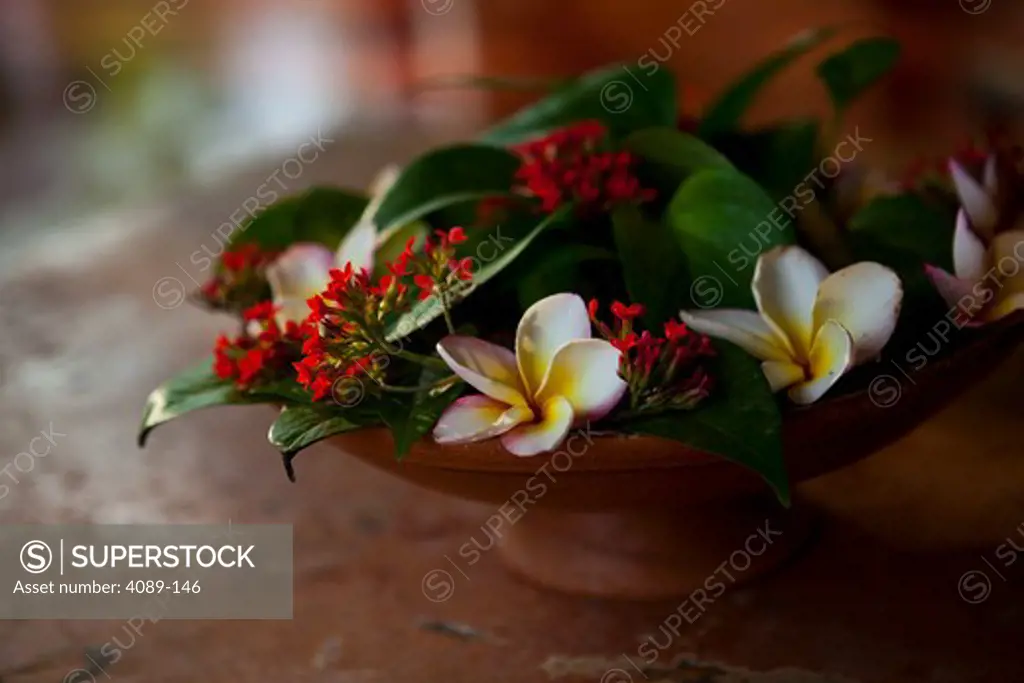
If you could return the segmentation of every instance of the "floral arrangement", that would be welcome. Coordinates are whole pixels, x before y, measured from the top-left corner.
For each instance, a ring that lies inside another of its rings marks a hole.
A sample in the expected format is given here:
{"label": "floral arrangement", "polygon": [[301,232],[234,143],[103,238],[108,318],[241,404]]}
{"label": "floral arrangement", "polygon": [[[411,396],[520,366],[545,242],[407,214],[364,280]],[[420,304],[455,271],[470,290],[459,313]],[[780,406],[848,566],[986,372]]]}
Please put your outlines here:
{"label": "floral arrangement", "polygon": [[216,405],[267,403],[281,409],[268,438],[281,452],[290,478],[296,453],[319,440],[354,430],[386,426],[399,459],[423,438],[450,448],[496,438],[511,457],[533,456],[557,449],[573,426],[588,421],[600,433],[667,438],[755,469],[785,502],[789,492],[782,452],[782,426],[789,412],[865,387],[865,366],[883,357],[894,337],[913,335],[953,310],[961,327],[980,327],[1024,306],[1024,232],[1017,229],[1022,165],[1018,150],[996,139],[990,153],[959,154],[937,173],[916,173],[901,183],[872,183],[854,159],[871,137],[841,132],[846,108],[896,62],[899,47],[886,37],[857,40],[818,63],[817,73],[835,108],[833,121],[795,120],[749,132],[740,125],[744,113],[771,78],[836,35],[824,29],[799,36],[725,90],[699,117],[679,118],[675,78],[665,69],[610,67],[562,84],[472,142],[431,150],[402,168],[387,168],[367,193],[322,187],[274,204],[246,224],[220,257],[214,278],[195,295],[196,302],[236,318],[237,334],[217,338],[211,358],[153,391],[145,410],[139,443],[156,426],[187,412]]}

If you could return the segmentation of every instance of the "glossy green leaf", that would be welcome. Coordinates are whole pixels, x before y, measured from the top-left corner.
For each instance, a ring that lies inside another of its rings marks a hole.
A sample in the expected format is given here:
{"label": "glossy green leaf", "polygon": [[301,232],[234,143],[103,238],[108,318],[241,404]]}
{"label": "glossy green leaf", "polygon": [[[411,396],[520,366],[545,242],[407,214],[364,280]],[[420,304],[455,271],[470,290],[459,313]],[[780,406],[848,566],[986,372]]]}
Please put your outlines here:
{"label": "glossy green leaf", "polygon": [[203,363],[183,372],[161,385],[148,396],[145,406],[137,440],[140,447],[144,446],[150,432],[156,427],[180,416],[197,410],[223,405],[241,405],[271,401],[265,397],[257,397],[244,394],[236,390],[232,382],[220,379],[212,371],[212,359],[207,359]]}
{"label": "glossy green leaf", "polygon": [[830,56],[818,65],[817,74],[824,83],[836,110],[842,112],[861,94],[889,71],[899,59],[900,47],[896,40],[884,37],[875,37],[856,41],[846,49]]}
{"label": "glossy green leaf", "polygon": [[909,193],[895,196],[886,196],[875,198],[852,217],[849,223],[849,232],[858,260],[873,260],[891,265],[895,263],[910,262],[919,268],[925,264],[931,264],[951,271],[953,266],[951,249],[956,215],[945,207],[929,201],[918,195]]}
{"label": "glossy green leaf", "polygon": [[314,242],[321,243],[333,249],[339,245],[341,240],[358,220],[369,201],[362,193],[332,188],[321,187],[309,190],[303,194],[276,201],[233,233],[231,242],[233,246],[248,243],[254,243],[265,249],[282,250],[296,242]]}
{"label": "glossy green leaf", "polygon": [[699,172],[683,183],[671,201],[667,211],[668,223],[684,255],[691,282],[690,289],[691,307],[717,307],[754,308],[750,284],[758,256],[776,245],[796,243],[796,231],[792,220],[780,209],[757,183],[739,172],[714,169]]}
{"label": "glossy green leaf", "polygon": [[501,148],[484,145],[460,144],[433,150],[420,157],[404,168],[394,184],[383,198],[374,218],[379,230],[385,233],[397,226],[407,225],[441,208],[470,200],[510,194],[520,162],[515,155]]}
{"label": "glossy green leaf", "polygon": [[634,131],[654,126],[674,126],[677,118],[675,81],[671,72],[665,68],[657,68],[652,72],[620,65],[614,65],[584,75],[499,123],[484,134],[483,139],[491,143],[512,144],[582,120],[597,120],[604,123],[614,137],[622,137]]}
{"label": "glossy green leaf", "polygon": [[741,119],[764,88],[772,79],[798,59],[831,38],[836,34],[836,29],[826,27],[798,34],[781,50],[771,55],[760,63],[724,92],[707,110],[702,119],[698,132],[702,138],[735,130],[740,128]]}
{"label": "glossy green leaf", "polygon": [[[394,442],[396,458],[400,459],[407,455],[413,444],[431,431],[446,408],[459,397],[465,387],[460,380],[434,389],[424,389],[414,394],[388,394],[383,397],[380,404],[379,415],[390,430]],[[420,378],[420,386],[429,387],[442,380],[451,373],[425,369]]]}
{"label": "glossy green leaf", "polygon": [[[536,237],[572,215],[574,206],[569,205],[542,219],[531,231],[498,252],[495,258],[482,264],[473,274],[473,278],[464,288],[457,292],[458,298],[462,299],[468,296],[499,274],[521,254],[525,251]],[[389,342],[404,338],[413,332],[422,328],[443,314],[443,308],[435,295],[430,298],[417,302],[410,311],[399,318],[391,327],[387,336]]]}
{"label": "glossy green leaf", "polygon": [[630,421],[622,425],[626,431],[674,440],[699,450],[718,455],[758,473],[772,488],[781,502],[788,506],[790,499],[789,483],[783,455],[782,420],[778,404],[765,379],[758,361],[734,345],[716,340],[715,344],[719,357],[714,372],[719,382],[712,396],[692,411],[669,413]]}
{"label": "glossy green leaf", "polygon": [[[710,141],[726,155],[738,169],[759,183],[776,199],[794,195],[798,185],[818,166],[817,148],[820,124],[817,120],[794,120],[748,132],[736,132],[715,137]],[[817,192],[819,188],[812,184],[809,188]]]}
{"label": "glossy green leaf", "polygon": [[356,407],[348,408],[325,404],[301,406],[289,406],[283,409],[269,430],[268,439],[271,444],[281,451],[286,472],[290,480],[295,481],[293,459],[300,451],[320,441],[335,435],[375,425],[379,423],[372,411],[364,409],[362,405]]}
{"label": "glossy green leaf", "polygon": [[605,248],[587,244],[572,243],[558,245],[547,251],[535,262],[530,263],[516,283],[516,290],[520,308],[524,310],[537,301],[545,297],[556,293],[574,290],[580,276],[580,265],[589,262],[613,262],[619,260],[615,253]]}
{"label": "glossy green leaf", "polygon": [[690,305],[687,296],[689,288],[684,257],[671,229],[662,222],[647,221],[636,206],[622,206],[613,213],[613,233],[631,302],[644,304],[645,310],[644,320],[650,330],[657,332],[667,320],[676,318],[679,309]]}
{"label": "glossy green leaf", "polygon": [[711,168],[733,168],[732,163],[720,152],[695,136],[671,128],[650,128],[638,131],[627,138],[624,142],[624,147],[639,156],[653,168],[658,187],[670,187],[673,192],[685,178],[700,170]]}

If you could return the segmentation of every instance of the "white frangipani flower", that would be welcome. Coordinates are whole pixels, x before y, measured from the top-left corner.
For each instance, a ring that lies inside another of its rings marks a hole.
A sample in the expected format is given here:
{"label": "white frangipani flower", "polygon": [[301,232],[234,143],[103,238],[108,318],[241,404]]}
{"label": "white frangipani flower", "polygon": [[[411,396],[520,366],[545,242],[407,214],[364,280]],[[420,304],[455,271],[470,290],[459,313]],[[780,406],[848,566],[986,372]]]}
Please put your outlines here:
{"label": "white frangipani flower", "polygon": [[939,293],[949,306],[960,308],[970,317],[974,325],[997,320],[1016,310],[1024,309],[1024,229],[1009,217],[1000,215],[999,186],[996,157],[992,155],[986,161],[981,182],[976,181],[956,160],[950,160],[949,169],[961,203],[957,216],[953,244],[954,275],[934,266],[926,266],[926,272]]}
{"label": "white frangipani flower", "polygon": [[445,338],[436,346],[440,356],[458,376],[482,393],[457,399],[441,416],[433,431],[434,440],[442,444],[467,443],[500,436],[504,448],[517,456],[530,456],[557,448],[574,424],[599,419],[612,410],[626,391],[627,385],[618,375],[620,352],[605,340],[591,338],[591,325],[585,303],[576,294],[563,293],[550,296],[532,305],[523,316],[518,326],[514,353],[506,348],[476,338],[454,335]]}
{"label": "white frangipani flower", "polygon": [[274,303],[279,307],[278,322],[283,325],[287,321],[301,322],[308,316],[309,310],[306,301],[324,290],[330,280],[329,270],[351,263],[354,271],[365,269],[372,272],[374,265],[374,257],[378,244],[378,231],[373,221],[373,217],[385,195],[397,179],[400,169],[392,164],[381,171],[371,185],[369,202],[359,220],[346,235],[335,253],[323,245],[315,243],[297,243],[292,245],[267,268],[267,278],[272,290]]}
{"label": "white frangipani flower", "polygon": [[762,368],[773,391],[789,388],[788,396],[797,404],[809,404],[819,399],[853,366],[878,356],[895,329],[902,301],[902,283],[892,270],[873,262],[857,263],[832,274],[811,254],[796,245],[775,248],[759,257],[752,282],[757,311],[730,309],[681,311],[681,319],[694,330],[734,343],[762,361]]}

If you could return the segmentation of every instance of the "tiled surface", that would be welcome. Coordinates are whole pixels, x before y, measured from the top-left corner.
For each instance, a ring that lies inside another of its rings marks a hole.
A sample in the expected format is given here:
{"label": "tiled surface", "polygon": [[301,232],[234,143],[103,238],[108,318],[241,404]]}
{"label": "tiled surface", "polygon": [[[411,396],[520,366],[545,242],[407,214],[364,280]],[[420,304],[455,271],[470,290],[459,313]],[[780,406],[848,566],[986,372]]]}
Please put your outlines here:
{"label": "tiled surface", "polygon": [[[188,306],[162,309],[152,297],[155,283],[166,276],[188,281],[175,265],[210,239],[210,232],[267,175],[262,169],[226,187],[167,199],[150,208],[98,217],[57,241],[41,237],[4,246],[0,284],[0,466],[8,463],[40,429],[60,432],[53,454],[35,462],[0,501],[2,521],[178,522],[278,522],[295,524],[295,619],[288,622],[157,622],[132,635],[121,622],[11,622],[0,624],[0,678],[6,683],[65,680],[65,674],[83,664],[85,652],[117,638],[125,655],[95,679],[129,681],[547,681],[644,681],[628,663],[647,635],[667,642],[659,627],[679,603],[627,604],[564,597],[525,585],[504,571],[496,554],[487,552],[442,604],[426,599],[420,582],[478,529],[492,511],[411,488],[327,448],[314,448],[297,460],[299,483],[289,484],[263,434],[272,417],[266,408],[233,408],[197,415],[156,430],[146,451],[134,447],[135,429],[143,398],[158,381],[203,355],[222,322]],[[1023,356],[1019,355],[991,381],[896,447],[851,469],[805,486],[803,494],[828,512],[818,540],[790,566],[747,587],[732,588],[669,643],[655,665],[666,669],[679,657],[677,671],[648,671],[651,680],[708,681],[1006,682],[1024,680],[1020,654],[1024,560],[1004,569],[983,604],[967,604],[958,593],[958,580],[968,570],[987,570],[998,545],[1017,535],[1024,518],[1024,450],[1020,446]],[[423,140],[391,139],[386,143],[362,136],[339,145],[301,181],[330,180],[359,185],[386,161],[403,158]],[[979,551],[948,552],[941,547],[974,543]]]}

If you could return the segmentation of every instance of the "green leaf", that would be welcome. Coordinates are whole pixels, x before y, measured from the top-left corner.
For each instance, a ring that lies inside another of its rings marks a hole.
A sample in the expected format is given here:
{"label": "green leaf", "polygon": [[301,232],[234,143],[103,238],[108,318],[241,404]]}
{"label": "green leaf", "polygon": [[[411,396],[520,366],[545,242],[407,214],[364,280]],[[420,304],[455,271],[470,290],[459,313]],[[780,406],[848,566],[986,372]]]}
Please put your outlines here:
{"label": "green leaf", "polygon": [[300,195],[277,201],[243,225],[240,231],[234,234],[231,242],[232,246],[248,243],[254,243],[265,249],[282,250],[296,242],[312,242],[321,243],[333,249],[337,247],[343,238],[360,217],[369,201],[363,194],[346,190],[322,187],[311,189]]}
{"label": "green leaf", "polygon": [[702,119],[699,129],[699,134],[702,138],[738,129],[742,118],[763,88],[777,75],[799,58],[831,38],[837,33],[836,29],[827,27],[798,34],[781,50],[769,56],[723,93],[708,109]]}
{"label": "green leaf", "polygon": [[509,194],[514,183],[515,176],[521,161],[510,152],[493,146],[466,144],[461,144],[430,151],[405,167],[383,199],[373,219],[381,233],[411,223],[440,208],[469,200]]}
{"label": "green leaf", "polygon": [[690,293],[696,306],[707,308],[718,306],[740,308],[754,308],[750,285],[758,255],[778,245],[796,243],[796,232],[792,220],[780,210],[760,186],[748,177],[738,172],[718,169],[709,169],[695,174],[682,185],[672,199],[667,212],[668,223],[684,255],[691,280]]}
{"label": "green leaf", "polygon": [[148,397],[144,409],[138,437],[138,446],[144,447],[149,434],[154,428],[187,413],[210,407],[222,405],[240,405],[271,401],[267,398],[247,395],[238,391],[231,382],[220,379],[212,372],[213,359],[207,359],[203,363],[181,373],[154,390]]}
{"label": "green leaf", "polygon": [[[494,259],[482,265],[473,275],[472,281],[457,294],[460,299],[469,296],[480,287],[499,274],[523,252],[537,236],[572,215],[575,206],[569,204],[541,220],[531,231],[500,252]],[[441,304],[435,295],[430,298],[417,302],[410,311],[399,318],[391,327],[387,336],[387,341],[391,342],[405,337],[417,330],[421,329],[441,315],[443,311]]]}
{"label": "green leaf", "polygon": [[[455,382],[438,389],[423,389],[411,395],[388,394],[382,398],[379,416],[390,429],[394,442],[396,458],[400,459],[406,456],[414,443],[431,431],[446,408],[461,395],[464,386],[461,382]],[[441,374],[437,371],[428,368],[423,371],[420,380],[421,386],[428,387],[444,379],[447,373]]]}
{"label": "green leaf", "polygon": [[577,243],[556,246],[542,255],[537,261],[530,264],[516,284],[517,297],[521,308],[524,310],[537,301],[552,294],[572,290],[579,277],[580,264],[595,261],[617,261],[618,258],[614,252],[599,246]]}
{"label": "green leaf", "polygon": [[632,302],[641,303],[645,306],[644,320],[650,330],[657,331],[668,319],[675,319],[679,309],[688,305],[687,297],[688,285],[686,275],[686,264],[678,243],[669,227],[661,222],[646,221],[636,206],[624,206],[615,210],[612,217],[614,239],[622,264],[626,285]]}
{"label": "green leaf", "polygon": [[886,196],[875,198],[852,217],[849,223],[850,237],[858,260],[876,260],[891,266],[910,264],[918,269],[926,263],[951,271],[953,267],[951,250],[956,216],[945,207],[928,201],[919,195],[907,193],[895,196]]}
{"label": "green leaf", "polygon": [[288,406],[283,409],[275,422],[271,425],[268,435],[269,442],[281,451],[286,472],[291,481],[295,481],[294,469],[292,463],[295,456],[302,450],[331,436],[374,425],[378,422],[371,411],[361,410],[362,406],[349,408],[332,407],[322,404],[303,406]]}
{"label": "green leaf", "polygon": [[846,49],[830,56],[820,63],[817,68],[817,74],[824,83],[837,112],[842,112],[864,91],[889,71],[899,59],[900,45],[896,40],[884,37],[875,37],[856,41]]}
{"label": "green leaf", "polygon": [[758,473],[772,488],[781,502],[788,507],[790,499],[789,483],[783,455],[782,420],[777,401],[771,392],[758,361],[739,348],[726,342],[715,341],[719,356],[715,375],[720,381],[712,396],[694,410],[642,418],[623,424],[625,431],[674,440],[703,451],[721,456]]}
{"label": "green leaf", "polygon": [[798,185],[817,166],[817,143],[820,124],[815,120],[795,120],[749,132],[738,132],[716,137],[711,140],[735,165],[739,170],[748,175],[767,189],[772,196],[778,199],[793,195]]}
{"label": "green leaf", "polygon": [[657,184],[661,187],[669,187],[673,192],[685,178],[697,171],[709,168],[733,168],[732,163],[720,152],[695,136],[674,129],[664,128],[650,128],[638,131],[627,138],[624,142],[624,147],[644,159],[654,170]]}
{"label": "green leaf", "polygon": [[622,65],[613,65],[584,75],[496,125],[484,134],[483,139],[489,142],[501,144],[512,144],[582,120],[599,120],[607,126],[613,137],[622,137],[633,131],[654,126],[674,126],[677,118],[675,82],[672,73],[664,68],[657,68],[651,73],[638,73]]}

